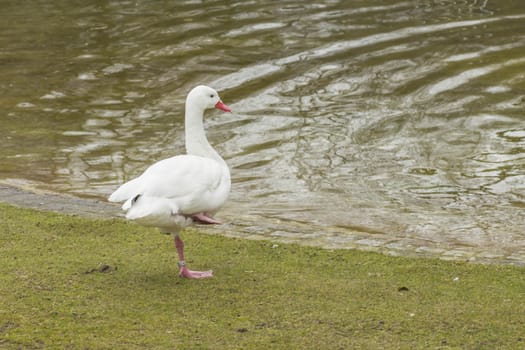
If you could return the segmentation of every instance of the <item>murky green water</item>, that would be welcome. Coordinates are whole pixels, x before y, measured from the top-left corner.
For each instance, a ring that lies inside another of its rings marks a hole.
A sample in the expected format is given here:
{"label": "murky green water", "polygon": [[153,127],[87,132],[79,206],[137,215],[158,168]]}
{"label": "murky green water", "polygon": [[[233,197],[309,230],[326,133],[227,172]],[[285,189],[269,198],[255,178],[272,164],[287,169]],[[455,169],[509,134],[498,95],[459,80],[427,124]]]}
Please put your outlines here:
{"label": "murky green water", "polygon": [[497,254],[525,256],[525,2],[512,0],[416,1],[326,1],[309,4],[299,1],[183,1],[171,2],[137,1],[1,1],[0,26],[0,130],[1,136],[0,179],[85,196],[106,197],[123,181],[140,173],[148,164],[183,151],[183,101],[188,90],[195,85],[205,83],[220,89],[223,100],[234,109],[234,114],[209,113],[208,136],[230,165],[234,184],[231,199],[221,216],[233,223],[225,229],[247,235],[270,235],[324,242],[338,247],[358,242],[368,245],[388,244],[393,248],[409,245],[451,249],[481,249]]}

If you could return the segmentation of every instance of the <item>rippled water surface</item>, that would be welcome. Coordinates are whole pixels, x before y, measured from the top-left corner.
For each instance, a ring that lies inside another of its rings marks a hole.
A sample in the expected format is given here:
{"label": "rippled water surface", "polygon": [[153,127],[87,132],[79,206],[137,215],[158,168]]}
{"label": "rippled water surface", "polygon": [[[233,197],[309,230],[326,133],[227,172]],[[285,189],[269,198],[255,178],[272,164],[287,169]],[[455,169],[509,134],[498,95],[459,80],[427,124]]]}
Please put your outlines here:
{"label": "rippled water surface", "polygon": [[428,249],[480,249],[495,255],[525,255],[525,2],[512,0],[416,1],[332,1],[307,4],[301,1],[190,1],[164,2],[142,1],[59,1],[3,2],[0,17],[0,131],[1,135],[0,179],[72,194],[104,198],[122,182],[142,172],[151,162],[183,152],[183,101],[190,88],[203,83],[216,87],[235,112],[227,115],[214,110],[207,115],[208,137],[231,166],[233,181],[231,200],[220,216],[233,224],[222,228],[245,236],[270,235],[341,247],[358,242],[371,246],[385,244],[396,250],[408,245]]}

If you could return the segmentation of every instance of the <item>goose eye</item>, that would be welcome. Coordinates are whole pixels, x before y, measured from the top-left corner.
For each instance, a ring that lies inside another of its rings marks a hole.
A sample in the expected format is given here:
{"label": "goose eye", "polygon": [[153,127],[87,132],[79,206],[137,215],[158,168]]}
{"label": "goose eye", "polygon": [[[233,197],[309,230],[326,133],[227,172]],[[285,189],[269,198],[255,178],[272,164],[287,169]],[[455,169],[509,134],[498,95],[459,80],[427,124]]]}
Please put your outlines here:
{"label": "goose eye", "polygon": [[210,94],[210,98],[213,98],[215,96],[212,94]]}

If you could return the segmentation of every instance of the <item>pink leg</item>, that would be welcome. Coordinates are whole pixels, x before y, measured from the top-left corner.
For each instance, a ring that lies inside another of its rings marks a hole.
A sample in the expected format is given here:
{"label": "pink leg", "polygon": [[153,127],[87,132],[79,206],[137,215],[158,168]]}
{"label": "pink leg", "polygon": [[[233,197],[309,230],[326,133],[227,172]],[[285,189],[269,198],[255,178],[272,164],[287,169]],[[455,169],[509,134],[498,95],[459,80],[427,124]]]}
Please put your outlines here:
{"label": "pink leg", "polygon": [[192,219],[199,222],[199,223],[206,224],[222,224],[221,222],[213,218],[208,214],[204,213],[198,213],[193,215],[192,214]]}
{"label": "pink leg", "polygon": [[178,253],[179,261],[178,266],[179,264],[180,271],[179,276],[186,278],[197,278],[195,279],[212,277],[213,275],[212,271],[193,271],[188,269],[185,265],[184,252],[183,253],[184,248],[184,244],[177,233],[175,236],[175,245]]}

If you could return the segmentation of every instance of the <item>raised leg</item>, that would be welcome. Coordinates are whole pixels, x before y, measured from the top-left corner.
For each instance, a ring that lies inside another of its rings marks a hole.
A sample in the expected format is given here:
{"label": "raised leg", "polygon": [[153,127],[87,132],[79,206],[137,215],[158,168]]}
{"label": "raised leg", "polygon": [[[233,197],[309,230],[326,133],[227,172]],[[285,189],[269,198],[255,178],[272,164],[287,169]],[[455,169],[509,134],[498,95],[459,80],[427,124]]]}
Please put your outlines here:
{"label": "raised leg", "polygon": [[212,277],[213,275],[212,270],[206,271],[194,271],[190,270],[186,267],[184,255],[184,243],[180,238],[178,234],[176,234],[174,239],[179,259],[178,265],[180,270],[179,275],[180,277],[189,278],[197,278],[195,279]]}
{"label": "raised leg", "polygon": [[209,214],[205,213],[199,213],[192,215],[192,217],[193,220],[203,224],[221,224],[223,223],[219,221],[210,216]]}

